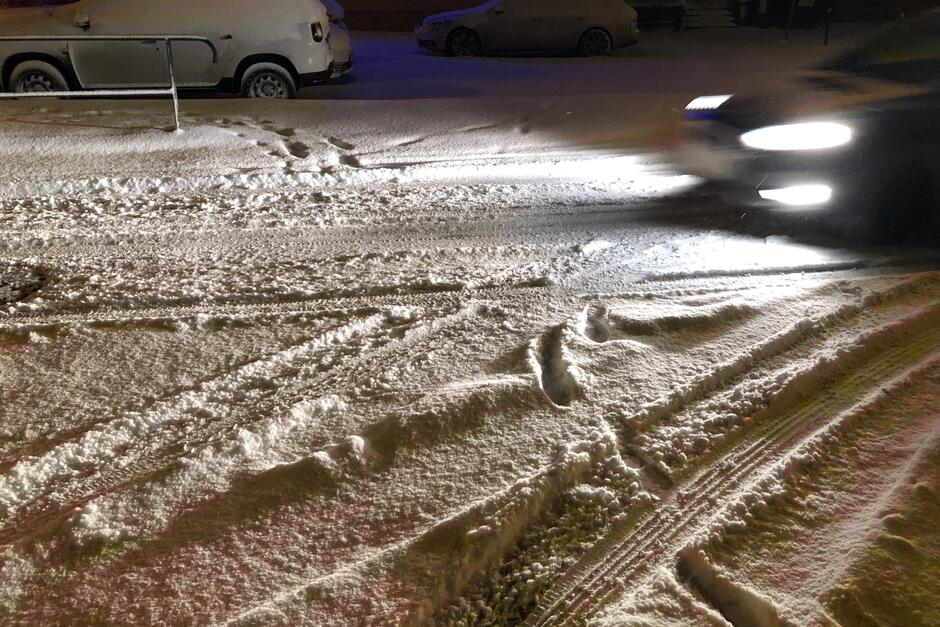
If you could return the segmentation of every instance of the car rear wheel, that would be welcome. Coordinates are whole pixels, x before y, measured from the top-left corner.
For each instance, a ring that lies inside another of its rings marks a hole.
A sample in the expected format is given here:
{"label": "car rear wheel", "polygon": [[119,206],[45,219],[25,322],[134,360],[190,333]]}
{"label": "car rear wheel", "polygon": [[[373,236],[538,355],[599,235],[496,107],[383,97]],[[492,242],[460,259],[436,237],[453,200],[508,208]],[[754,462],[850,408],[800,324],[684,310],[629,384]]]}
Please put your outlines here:
{"label": "car rear wheel", "polygon": [[17,93],[29,93],[63,91],[68,91],[68,84],[63,74],[56,67],[46,62],[37,60],[23,61],[15,67],[10,77],[10,91]]}
{"label": "car rear wheel", "polygon": [[482,44],[478,35],[474,32],[468,29],[459,29],[450,34],[447,41],[447,51],[451,56],[466,57],[472,57],[479,56],[482,51]]}
{"label": "car rear wheel", "polygon": [[274,99],[289,99],[295,96],[297,88],[293,78],[288,70],[276,63],[258,63],[248,68],[244,74],[241,92],[244,97]]}
{"label": "car rear wheel", "polygon": [[605,30],[598,28],[593,28],[586,31],[581,37],[578,46],[578,50],[581,55],[588,57],[605,56],[611,51],[613,44],[611,37]]}

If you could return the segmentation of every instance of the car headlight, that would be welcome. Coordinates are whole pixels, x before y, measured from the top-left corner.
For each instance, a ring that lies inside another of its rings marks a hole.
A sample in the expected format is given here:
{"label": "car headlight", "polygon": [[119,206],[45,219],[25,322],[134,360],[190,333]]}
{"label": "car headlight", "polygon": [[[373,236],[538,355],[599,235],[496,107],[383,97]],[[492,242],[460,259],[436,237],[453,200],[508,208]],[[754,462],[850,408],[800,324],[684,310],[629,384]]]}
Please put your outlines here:
{"label": "car headlight", "polygon": [[742,134],[740,138],[744,145],[755,149],[771,151],[801,151],[830,149],[845,145],[852,141],[854,133],[852,128],[839,123],[829,122],[808,122],[764,127]]}
{"label": "car headlight", "polygon": [[759,190],[760,198],[791,206],[807,206],[824,204],[829,202],[833,195],[833,189],[827,185],[817,184],[797,185],[782,188]]}

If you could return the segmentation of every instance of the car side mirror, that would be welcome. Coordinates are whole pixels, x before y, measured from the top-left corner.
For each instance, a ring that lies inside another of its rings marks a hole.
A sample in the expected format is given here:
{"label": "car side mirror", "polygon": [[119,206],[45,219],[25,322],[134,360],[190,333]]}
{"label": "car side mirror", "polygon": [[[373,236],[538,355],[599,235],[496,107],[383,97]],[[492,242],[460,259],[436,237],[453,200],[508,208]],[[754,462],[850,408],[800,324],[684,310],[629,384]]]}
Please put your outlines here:
{"label": "car side mirror", "polygon": [[90,18],[86,13],[82,12],[77,12],[74,17],[74,22],[75,26],[83,30],[89,30],[91,26],[91,22]]}
{"label": "car side mirror", "polygon": [[500,4],[494,7],[491,11],[492,14],[497,15],[502,15],[505,13],[505,9],[504,5]]}

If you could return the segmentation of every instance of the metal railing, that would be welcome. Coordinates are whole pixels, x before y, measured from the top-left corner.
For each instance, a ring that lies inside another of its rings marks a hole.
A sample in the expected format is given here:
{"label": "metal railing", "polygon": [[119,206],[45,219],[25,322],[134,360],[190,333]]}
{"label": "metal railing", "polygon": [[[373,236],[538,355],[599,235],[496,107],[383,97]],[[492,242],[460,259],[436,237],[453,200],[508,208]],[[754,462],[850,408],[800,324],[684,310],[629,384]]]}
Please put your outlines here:
{"label": "metal railing", "polygon": [[206,44],[212,52],[212,64],[217,63],[219,56],[217,46],[206,37],[191,35],[154,35],[112,35],[90,36],[0,36],[0,42],[32,42],[55,41],[74,42],[97,41],[119,41],[164,42],[166,65],[169,77],[169,86],[165,88],[143,89],[94,89],[78,91],[64,91],[0,93],[0,99],[40,98],[45,97],[110,97],[133,96],[171,96],[173,101],[175,129],[180,130],[179,98],[173,61],[172,41],[194,41]]}

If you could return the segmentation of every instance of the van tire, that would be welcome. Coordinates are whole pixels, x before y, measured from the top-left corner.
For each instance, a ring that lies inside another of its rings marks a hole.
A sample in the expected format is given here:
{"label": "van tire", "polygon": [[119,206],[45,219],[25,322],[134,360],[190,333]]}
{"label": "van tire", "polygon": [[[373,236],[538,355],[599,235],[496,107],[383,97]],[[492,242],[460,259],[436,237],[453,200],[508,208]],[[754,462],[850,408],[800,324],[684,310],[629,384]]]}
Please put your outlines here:
{"label": "van tire", "polygon": [[255,63],[247,68],[243,74],[240,92],[243,97],[254,98],[285,99],[293,98],[296,94],[297,86],[289,70],[276,63],[268,62]]}
{"label": "van tire", "polygon": [[20,63],[14,68],[10,76],[9,87],[11,92],[20,93],[65,91],[69,89],[68,82],[62,72],[50,63],[39,60],[28,60]]}
{"label": "van tire", "polygon": [[579,40],[578,51],[582,56],[588,57],[607,56],[613,47],[613,42],[608,32],[601,28],[591,28],[584,32]]}
{"label": "van tire", "polygon": [[473,31],[467,28],[461,28],[452,32],[447,38],[446,49],[447,53],[452,56],[463,57],[473,57],[480,56],[482,52],[482,43],[479,36]]}

